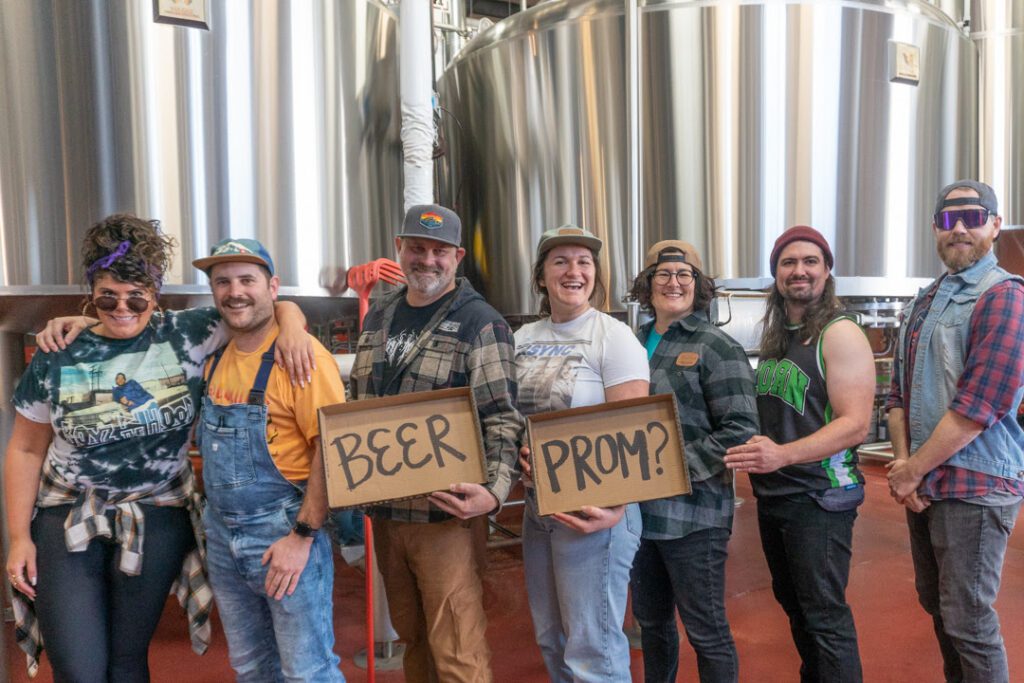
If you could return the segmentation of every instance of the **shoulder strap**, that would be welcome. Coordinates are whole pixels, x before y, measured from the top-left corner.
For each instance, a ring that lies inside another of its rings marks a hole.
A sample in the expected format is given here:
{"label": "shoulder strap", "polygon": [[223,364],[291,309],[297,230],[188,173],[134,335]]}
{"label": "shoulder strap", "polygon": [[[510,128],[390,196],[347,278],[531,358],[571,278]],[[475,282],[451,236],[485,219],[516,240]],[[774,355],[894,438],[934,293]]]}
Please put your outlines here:
{"label": "shoulder strap", "polygon": [[249,393],[248,404],[260,406],[264,405],[264,398],[269,377],[274,365],[275,357],[276,338],[266,352],[262,355],[260,368],[257,374],[252,388]]}

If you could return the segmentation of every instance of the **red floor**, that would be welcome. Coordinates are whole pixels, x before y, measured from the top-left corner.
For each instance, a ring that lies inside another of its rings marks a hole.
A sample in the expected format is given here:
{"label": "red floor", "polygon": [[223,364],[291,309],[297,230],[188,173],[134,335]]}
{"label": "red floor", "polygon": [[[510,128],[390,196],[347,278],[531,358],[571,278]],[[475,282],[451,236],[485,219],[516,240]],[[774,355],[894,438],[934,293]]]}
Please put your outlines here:
{"label": "red floor", "polygon": [[[940,681],[942,677],[938,651],[929,620],[916,603],[906,530],[902,510],[889,499],[881,466],[867,465],[868,495],[855,528],[853,567],[848,595],[856,617],[866,682]],[[738,494],[748,501],[738,509],[728,564],[728,614],[740,653],[741,681],[797,681],[798,661],[783,613],[772,598],[769,578],[757,536],[755,510],[746,478],[738,483]],[[519,548],[492,550],[485,591],[496,681],[547,681],[532,635],[525,594]],[[154,682],[218,682],[234,680],[227,662],[225,643],[215,624],[215,641],[207,655],[198,658],[189,648],[182,613],[171,600],[150,651]],[[1011,540],[1005,565],[999,605],[1013,680],[1024,680],[1024,565],[1024,535],[1017,533]],[[367,680],[364,672],[353,665],[352,656],[364,646],[362,575],[339,562],[335,592],[336,636],[344,674],[352,682]],[[696,680],[695,659],[686,643],[682,648],[680,680]],[[20,653],[7,652],[13,682],[28,681]],[[401,672],[377,673],[380,683],[403,681]],[[633,653],[634,680],[642,680],[642,661],[639,651]],[[53,680],[45,661],[36,681]],[[7,623],[6,643],[12,643],[12,627]]]}

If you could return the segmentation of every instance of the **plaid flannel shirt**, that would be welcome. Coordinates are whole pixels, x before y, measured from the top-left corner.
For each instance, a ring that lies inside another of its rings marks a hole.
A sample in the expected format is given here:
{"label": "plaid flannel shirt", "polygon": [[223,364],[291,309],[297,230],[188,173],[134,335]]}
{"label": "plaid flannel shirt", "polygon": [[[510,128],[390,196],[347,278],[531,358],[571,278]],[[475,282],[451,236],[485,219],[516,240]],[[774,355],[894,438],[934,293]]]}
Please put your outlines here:
{"label": "plaid flannel shirt", "polygon": [[[1013,392],[1004,390],[1016,382],[1024,357],[1017,345],[1024,319],[1024,298],[1019,285],[1011,280],[992,287],[979,298],[971,319],[971,339],[987,341],[971,345],[969,359],[958,382],[958,394],[949,409],[964,417],[987,427],[1008,413],[1012,407]],[[932,500],[977,498],[995,492],[1024,496],[1024,483],[948,465],[940,465],[924,476],[918,494]],[[941,276],[916,300],[906,321],[907,328],[904,353],[906,364],[902,366],[898,353],[894,359],[890,392],[885,405],[886,410],[909,407],[911,400],[920,400],[911,394],[911,377],[917,353],[920,332],[942,278]],[[906,437],[909,443],[909,421],[905,421]]]}
{"label": "plaid flannel shirt", "polygon": [[[446,388],[471,387],[478,409],[486,457],[488,481],[486,486],[502,505],[517,477],[518,446],[524,427],[524,420],[516,408],[517,388],[515,377],[513,335],[507,323],[472,287],[465,278],[457,278],[455,296],[436,312],[405,356],[390,383],[384,386],[386,340],[396,308],[407,292],[403,288],[374,303],[364,319],[351,378],[351,393],[354,400]],[[448,520],[452,517],[422,497],[370,507],[372,517],[407,522],[436,522]]]}
{"label": "plaid flannel shirt", "polygon": [[[153,490],[120,496],[114,495],[101,496],[96,489],[77,490],[61,482],[47,460],[42,471],[37,507],[73,506],[65,522],[65,544],[70,553],[84,551],[93,538],[101,537],[117,539],[121,547],[119,570],[129,575],[139,575],[143,566],[144,514],[139,505],[188,507],[197,547],[186,556],[179,575],[170,589],[186,612],[193,651],[200,655],[206,653],[211,637],[210,616],[213,600],[205,571],[205,541],[201,525],[202,499],[196,488],[190,463],[176,476]],[[44,645],[33,603],[19,591],[13,591],[13,609],[15,617],[15,638],[18,646],[25,652],[30,679],[36,675]],[[116,511],[113,530],[105,513],[106,505],[113,505]]]}
{"label": "plaid flannel shirt", "polygon": [[[697,312],[670,325],[650,359],[651,375],[651,394],[674,393],[679,409],[686,457],[693,490],[691,494],[640,503],[644,538],[663,540],[678,538],[705,528],[731,528],[734,511],[734,495],[731,471],[724,467],[723,458],[727,448],[744,443],[758,432],[759,425],[753,372],[745,352],[737,342],[709,322],[705,313]],[[650,322],[637,333],[641,342],[645,342],[653,326]]]}

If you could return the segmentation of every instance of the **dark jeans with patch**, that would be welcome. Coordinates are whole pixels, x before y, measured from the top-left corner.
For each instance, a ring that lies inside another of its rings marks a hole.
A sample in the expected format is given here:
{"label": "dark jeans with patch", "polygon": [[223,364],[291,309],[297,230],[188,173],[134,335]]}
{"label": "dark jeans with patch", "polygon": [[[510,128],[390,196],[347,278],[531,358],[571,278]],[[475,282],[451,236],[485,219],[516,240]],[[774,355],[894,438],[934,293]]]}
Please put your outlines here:
{"label": "dark jeans with patch", "polygon": [[732,683],[738,680],[738,661],[736,648],[725,613],[725,567],[730,530],[723,527],[699,530],[679,539],[662,540],[642,539],[634,563],[632,574],[633,613],[641,629],[645,679],[646,683],[670,683],[676,681],[679,656],[679,637],[675,616],[677,608],[689,642],[696,652],[700,683]]}
{"label": "dark jeans with patch", "polygon": [[771,574],[774,595],[789,617],[792,635],[801,659],[800,676],[802,682],[858,683],[863,679],[853,616],[845,597],[850,567],[853,525],[857,515],[856,509],[844,511],[825,511],[809,495],[759,497],[757,505],[761,541]]}

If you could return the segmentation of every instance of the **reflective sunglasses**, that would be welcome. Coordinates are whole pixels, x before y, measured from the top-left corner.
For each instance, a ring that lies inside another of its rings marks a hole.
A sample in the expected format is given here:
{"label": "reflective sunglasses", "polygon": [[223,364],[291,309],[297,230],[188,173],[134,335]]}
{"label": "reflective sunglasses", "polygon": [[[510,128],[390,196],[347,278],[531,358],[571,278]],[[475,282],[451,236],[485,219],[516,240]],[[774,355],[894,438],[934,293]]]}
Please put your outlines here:
{"label": "reflective sunglasses", "polygon": [[675,272],[663,270],[656,270],[653,274],[653,281],[659,285],[667,285],[674,276],[679,284],[684,285],[691,283],[694,279],[694,275],[692,271],[681,270]]}
{"label": "reflective sunglasses", "polygon": [[147,297],[135,295],[122,298],[108,295],[102,295],[93,299],[93,303],[98,310],[109,313],[115,311],[118,307],[120,301],[124,300],[127,307],[132,313],[140,314],[147,310],[151,302]]}
{"label": "reflective sunglasses", "polygon": [[948,231],[953,230],[958,222],[962,221],[965,227],[969,229],[974,229],[982,227],[987,223],[990,214],[987,209],[965,209],[944,211],[938,214],[934,218],[935,225],[938,229],[944,231]]}

